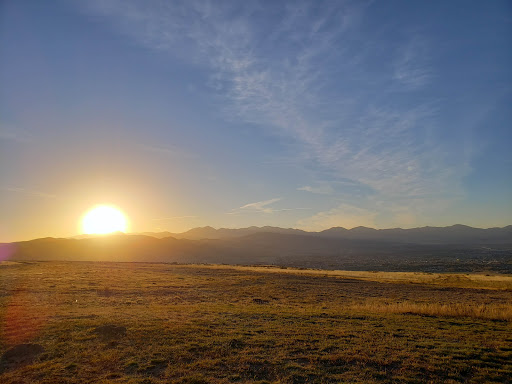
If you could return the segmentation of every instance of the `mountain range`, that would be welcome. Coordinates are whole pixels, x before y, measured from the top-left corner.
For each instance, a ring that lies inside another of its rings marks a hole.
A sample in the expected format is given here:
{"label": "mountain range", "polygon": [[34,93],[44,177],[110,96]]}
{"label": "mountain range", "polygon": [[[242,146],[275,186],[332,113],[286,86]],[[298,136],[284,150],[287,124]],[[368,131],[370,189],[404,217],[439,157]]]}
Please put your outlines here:
{"label": "mountain range", "polygon": [[387,229],[375,229],[361,226],[350,229],[346,229],[342,227],[335,227],[319,232],[309,232],[298,229],[266,226],[262,227],[251,227],[236,229],[223,228],[217,229],[209,226],[195,228],[182,233],[160,232],[145,232],[139,234],[158,238],[173,237],[179,239],[199,240],[204,239],[229,239],[251,235],[258,233],[271,233],[308,236],[326,238],[349,239],[374,240],[421,244],[452,244],[507,243],[512,241],[512,225],[501,228],[480,229],[458,224],[453,226],[443,227],[424,227],[408,229],[397,228]]}
{"label": "mountain range", "polygon": [[274,227],[253,227],[233,229],[205,227],[195,228],[183,233],[161,232],[157,233],[119,234],[96,236],[81,236],[77,238],[46,238],[13,243],[0,244],[2,259],[23,261],[36,260],[152,262],[253,264],[270,264],[284,266],[330,269],[399,270],[438,271],[463,271],[488,270],[512,273],[512,227],[482,229],[459,225],[447,227],[427,227],[408,229],[376,229],[360,227],[349,229],[338,227],[319,232],[312,232]]}

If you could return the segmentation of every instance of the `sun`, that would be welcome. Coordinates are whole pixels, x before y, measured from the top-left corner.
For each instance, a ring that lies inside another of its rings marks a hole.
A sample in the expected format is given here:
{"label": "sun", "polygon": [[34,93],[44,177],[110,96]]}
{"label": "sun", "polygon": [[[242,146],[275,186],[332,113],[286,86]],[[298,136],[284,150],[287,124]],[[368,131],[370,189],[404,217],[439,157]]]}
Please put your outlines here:
{"label": "sun", "polygon": [[120,210],[114,207],[106,205],[99,205],[87,212],[82,219],[82,234],[106,234],[114,232],[126,232],[128,225],[126,217]]}

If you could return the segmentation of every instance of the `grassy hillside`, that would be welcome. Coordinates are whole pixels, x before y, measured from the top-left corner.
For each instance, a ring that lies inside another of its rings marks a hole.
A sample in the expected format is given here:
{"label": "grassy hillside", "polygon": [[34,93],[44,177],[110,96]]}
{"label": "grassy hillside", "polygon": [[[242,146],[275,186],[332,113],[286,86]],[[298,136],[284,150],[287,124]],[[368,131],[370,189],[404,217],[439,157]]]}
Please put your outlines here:
{"label": "grassy hillside", "polygon": [[[505,382],[512,376],[512,294],[510,277],[477,275],[319,271],[255,267],[83,262],[0,263],[0,383],[75,383],[92,382],[115,383],[268,383],[323,383],[356,382],[458,383]],[[10,358],[13,347],[24,343],[36,344],[42,348],[22,361]],[[118,328],[101,328],[107,324]]]}

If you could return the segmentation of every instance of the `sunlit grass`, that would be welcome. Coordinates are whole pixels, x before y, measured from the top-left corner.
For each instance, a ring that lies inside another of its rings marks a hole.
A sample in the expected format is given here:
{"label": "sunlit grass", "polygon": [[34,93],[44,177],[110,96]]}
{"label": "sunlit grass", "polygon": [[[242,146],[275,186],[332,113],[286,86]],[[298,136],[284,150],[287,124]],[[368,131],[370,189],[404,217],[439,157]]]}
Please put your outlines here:
{"label": "sunlit grass", "polygon": [[[236,266],[237,269],[273,273],[284,273],[308,275],[316,276],[314,275],[328,276],[342,278],[354,278],[362,280],[392,283],[405,283],[424,284],[448,287],[512,290],[512,276],[508,275],[472,273],[473,274],[461,273],[441,273],[407,272],[359,271],[331,270],[319,270],[315,269],[279,268],[271,266],[264,267],[258,266]],[[212,266],[214,267],[223,268],[223,266]]]}
{"label": "sunlit grass", "polygon": [[484,319],[506,321],[512,321],[512,304],[482,304],[476,305],[469,303],[425,303],[403,302],[386,303],[374,302],[368,302],[366,303],[352,306],[352,309],[380,313],[416,314],[437,317],[462,317],[478,319]]}
{"label": "sunlit grass", "polygon": [[[0,354],[13,345],[30,342],[42,345],[46,350],[32,364],[0,372],[1,383],[29,382],[204,383],[308,383],[359,382],[459,383],[502,382],[512,375],[512,343],[509,304],[512,298],[512,292],[501,289],[481,289],[439,286],[434,284],[372,281],[307,270],[252,269],[244,267],[114,263],[23,263],[0,267]],[[100,338],[93,330],[107,324],[126,327],[126,335],[113,340]]]}

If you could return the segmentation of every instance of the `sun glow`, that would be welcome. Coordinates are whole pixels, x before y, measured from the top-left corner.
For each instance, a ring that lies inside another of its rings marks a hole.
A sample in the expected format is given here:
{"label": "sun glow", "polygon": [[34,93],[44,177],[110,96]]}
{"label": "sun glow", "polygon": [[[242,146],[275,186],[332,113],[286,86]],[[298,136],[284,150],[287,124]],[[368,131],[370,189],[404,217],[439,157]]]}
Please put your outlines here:
{"label": "sun glow", "polygon": [[105,234],[119,231],[122,232],[126,232],[128,226],[126,217],[120,210],[111,206],[103,205],[95,207],[86,213],[82,219],[82,234]]}

